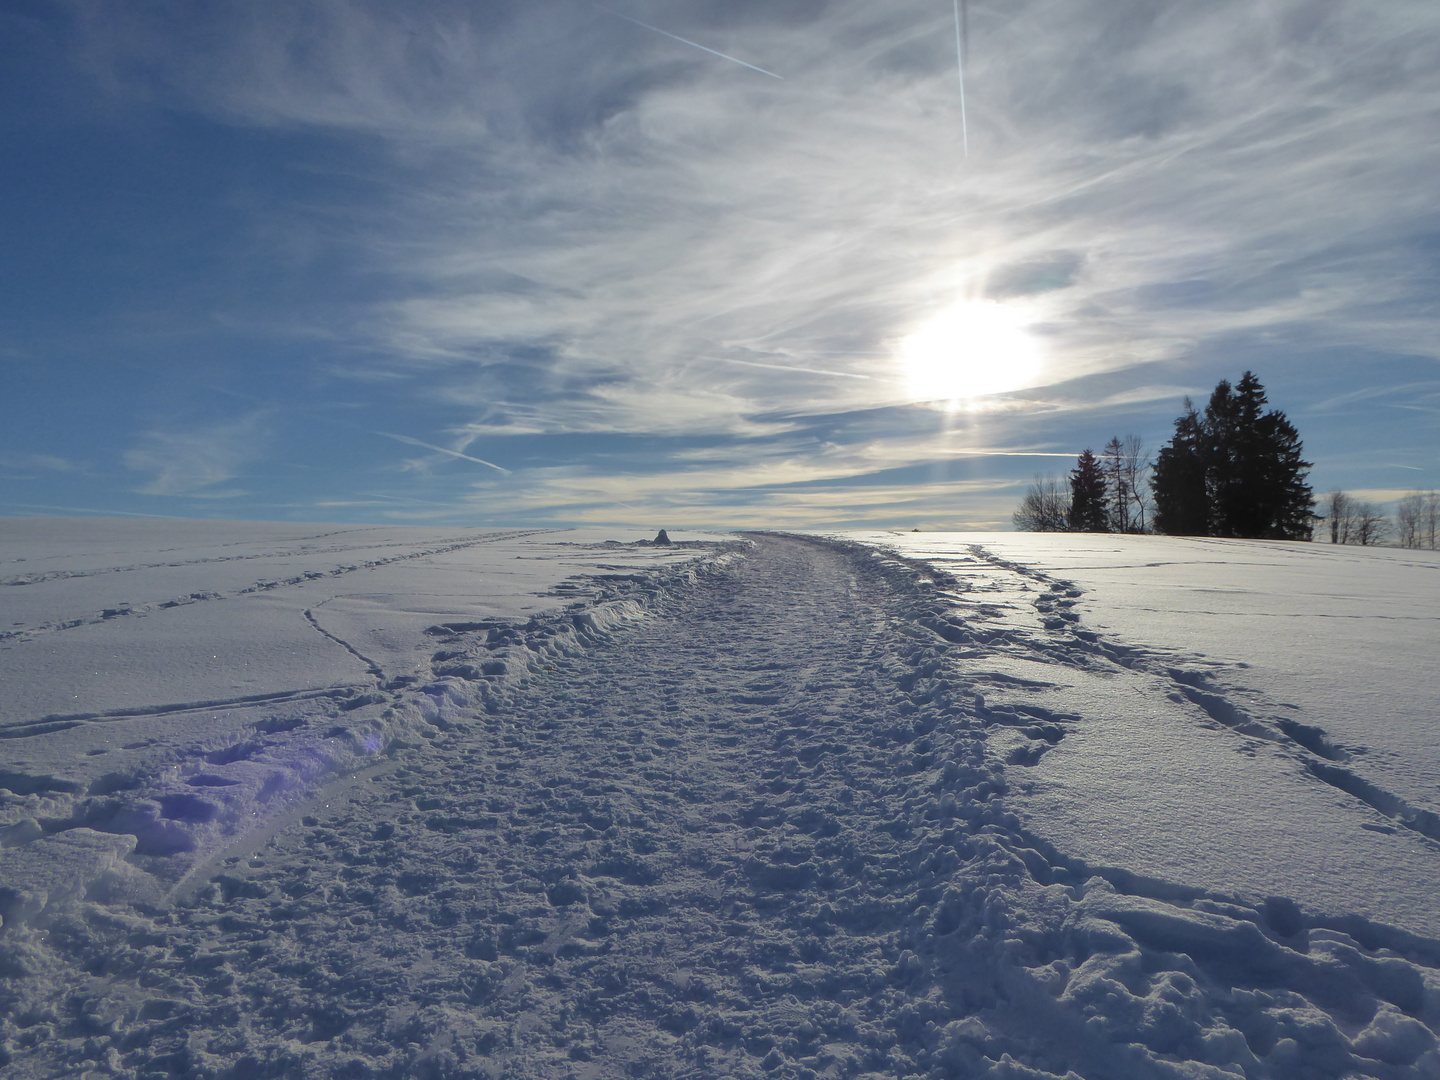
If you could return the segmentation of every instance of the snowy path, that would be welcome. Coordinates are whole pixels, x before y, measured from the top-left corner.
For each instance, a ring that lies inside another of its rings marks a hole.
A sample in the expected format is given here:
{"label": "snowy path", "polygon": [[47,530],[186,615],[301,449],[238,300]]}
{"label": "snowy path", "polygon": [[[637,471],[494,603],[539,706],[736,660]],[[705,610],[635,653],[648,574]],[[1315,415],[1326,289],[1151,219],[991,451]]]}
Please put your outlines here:
{"label": "snowy path", "polygon": [[[1037,747],[1065,736],[1059,723],[980,703],[964,670],[976,626],[953,601],[960,584],[862,548],[789,537],[757,537],[750,555],[655,594],[648,616],[550,659],[522,688],[487,709],[441,710],[434,738],[398,750],[204,862],[161,901],[130,903],[103,890],[5,938],[6,1045],[17,1076],[109,1068],[122,1075],[545,1077],[1082,1075],[1086,1077],[1440,1075],[1431,1031],[1440,1017],[1440,944],[1364,921],[1313,926],[1285,899],[1252,906],[1114,873],[1101,877],[1025,834],[1006,806],[1006,762],[1018,763],[1012,730]],[[493,625],[438,640],[437,668],[481,655],[497,638]]]}

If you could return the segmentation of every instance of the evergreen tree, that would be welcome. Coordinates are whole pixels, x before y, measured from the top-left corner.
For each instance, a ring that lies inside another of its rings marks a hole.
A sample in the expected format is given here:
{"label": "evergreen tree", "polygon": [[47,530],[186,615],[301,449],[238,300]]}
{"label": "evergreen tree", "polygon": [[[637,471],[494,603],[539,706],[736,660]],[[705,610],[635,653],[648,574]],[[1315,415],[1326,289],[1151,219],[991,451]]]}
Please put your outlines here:
{"label": "evergreen tree", "polygon": [[1154,524],[1158,532],[1174,535],[1208,535],[1210,510],[1209,491],[1207,484],[1207,442],[1202,420],[1188,397],[1184,401],[1185,413],[1175,420],[1175,437],[1157,453],[1151,479],[1155,508]]}
{"label": "evergreen tree", "polygon": [[1071,495],[1069,526],[1071,531],[1090,532],[1109,532],[1106,480],[1101,464],[1088,447],[1078,458],[1076,469],[1072,471],[1070,479]]}
{"label": "evergreen tree", "polygon": [[1312,492],[1305,478],[1311,463],[1303,461],[1300,436],[1280,410],[1263,411],[1268,399],[1258,379],[1248,370],[1235,388],[1222,379],[1213,392],[1202,417],[1186,399],[1186,413],[1177,419],[1175,438],[1158,453],[1151,483],[1156,503],[1156,528],[1170,534],[1305,540],[1311,539]]}
{"label": "evergreen tree", "polygon": [[1263,484],[1263,497],[1270,510],[1265,525],[1265,536],[1275,539],[1312,540],[1314,499],[1312,490],[1306,479],[1311,463],[1302,460],[1303,448],[1298,432],[1281,411],[1272,409],[1261,421],[1262,438],[1267,453]]}

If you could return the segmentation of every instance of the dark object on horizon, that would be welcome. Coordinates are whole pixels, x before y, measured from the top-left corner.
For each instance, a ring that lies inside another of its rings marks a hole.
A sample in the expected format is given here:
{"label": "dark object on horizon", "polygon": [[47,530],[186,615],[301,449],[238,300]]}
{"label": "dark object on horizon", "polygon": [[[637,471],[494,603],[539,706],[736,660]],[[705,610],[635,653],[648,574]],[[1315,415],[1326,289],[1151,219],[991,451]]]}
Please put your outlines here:
{"label": "dark object on horizon", "polygon": [[1083,532],[1109,532],[1108,520],[1109,512],[1106,490],[1106,480],[1100,464],[1088,447],[1079,456],[1076,469],[1070,474],[1071,498],[1068,521],[1070,531]]}
{"label": "dark object on horizon", "polygon": [[1175,437],[1158,452],[1151,481],[1155,504],[1155,526],[1158,532],[1177,535],[1298,540],[1311,540],[1313,495],[1305,478],[1312,463],[1301,460],[1302,444],[1297,431],[1280,410],[1261,411],[1268,402],[1263,387],[1253,373],[1246,371],[1236,386],[1220,381],[1201,415],[1187,397],[1183,414],[1175,420]]}
{"label": "dark object on horizon", "polygon": [[659,546],[672,546],[672,542],[668,536],[666,530],[662,528],[658,533],[652,544]]}

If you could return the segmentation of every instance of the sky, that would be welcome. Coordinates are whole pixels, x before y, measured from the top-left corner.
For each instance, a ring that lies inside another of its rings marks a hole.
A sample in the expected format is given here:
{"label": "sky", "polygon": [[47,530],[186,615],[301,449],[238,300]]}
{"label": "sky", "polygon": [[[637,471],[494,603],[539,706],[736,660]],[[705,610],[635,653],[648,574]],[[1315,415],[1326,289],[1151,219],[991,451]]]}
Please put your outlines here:
{"label": "sky", "polygon": [[1433,0],[968,0],[926,0],[474,0],[468,1],[5,0],[0,30],[0,514],[93,514],[458,525],[629,525],[653,528],[1001,528],[1036,473],[1066,473],[1079,451],[1134,432],[1154,451],[1168,439],[1184,401],[1252,369],[1303,437],[1313,487],[1383,500],[1440,486],[1440,12]]}

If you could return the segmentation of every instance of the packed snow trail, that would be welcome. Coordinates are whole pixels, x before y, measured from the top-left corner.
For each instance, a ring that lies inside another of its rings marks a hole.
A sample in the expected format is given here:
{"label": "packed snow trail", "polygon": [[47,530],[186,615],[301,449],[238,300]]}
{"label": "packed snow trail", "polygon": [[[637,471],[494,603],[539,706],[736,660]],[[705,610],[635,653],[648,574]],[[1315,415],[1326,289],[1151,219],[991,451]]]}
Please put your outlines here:
{"label": "packed snow trail", "polygon": [[[8,935],[7,1046],[15,1076],[98,1072],[142,1076],[720,1077],[1013,1076],[1150,1077],[1440,1075],[1434,1047],[1440,946],[1379,927],[1315,928],[1284,898],[1254,907],[1114,874],[1103,877],[1026,836],[1005,806],[1005,764],[987,749],[987,730],[1015,726],[1039,743],[1064,734],[1046,719],[984,705],[964,676],[966,625],[949,600],[963,584],[870,549],[791,537],[759,536],[746,559],[714,566],[655,596],[648,616],[538,665],[527,685],[480,708],[432,710],[436,733],[326,791],[177,884],[168,904],[107,903],[103,889],[53,916],[44,931]],[[504,630],[462,626],[438,640],[437,665],[453,673],[505,640]]]}

